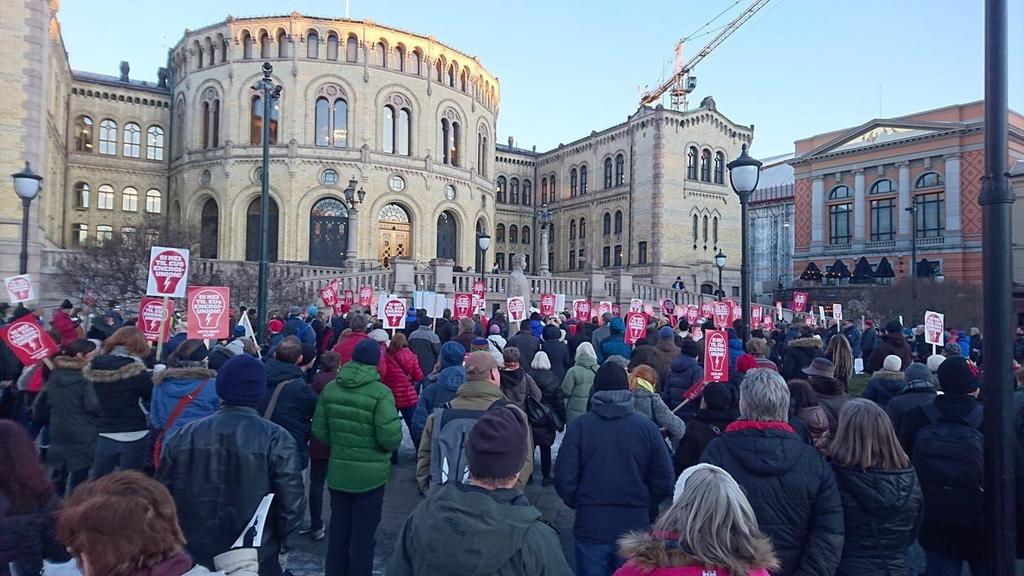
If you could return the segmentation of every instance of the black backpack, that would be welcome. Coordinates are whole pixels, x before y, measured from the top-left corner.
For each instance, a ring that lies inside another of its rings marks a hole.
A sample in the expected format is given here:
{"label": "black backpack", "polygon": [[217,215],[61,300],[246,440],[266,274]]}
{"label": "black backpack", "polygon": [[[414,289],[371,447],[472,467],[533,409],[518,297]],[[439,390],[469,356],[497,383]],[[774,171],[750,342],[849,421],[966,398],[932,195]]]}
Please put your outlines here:
{"label": "black backpack", "polygon": [[932,402],[922,407],[931,423],[918,432],[913,449],[912,463],[920,480],[924,497],[924,508],[929,519],[953,526],[968,528],[981,528],[983,504],[983,435],[980,429],[983,417],[983,408],[979,403],[964,417],[950,417],[941,415]]}

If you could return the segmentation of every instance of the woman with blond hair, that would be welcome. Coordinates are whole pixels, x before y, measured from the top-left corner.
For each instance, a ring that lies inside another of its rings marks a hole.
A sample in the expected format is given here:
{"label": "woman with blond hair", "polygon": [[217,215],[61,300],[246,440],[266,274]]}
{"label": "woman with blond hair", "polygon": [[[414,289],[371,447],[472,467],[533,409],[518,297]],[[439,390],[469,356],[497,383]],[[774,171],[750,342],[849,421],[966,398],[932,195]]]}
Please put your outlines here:
{"label": "woman with blond hair", "polygon": [[838,428],[831,452],[831,459],[843,506],[845,529],[845,541],[837,575],[884,574],[888,576],[901,576],[907,574],[906,553],[908,546],[916,539],[923,515],[923,495],[917,476],[898,440],[887,415],[883,409],[870,400],[855,399],[846,403],[840,411]]}
{"label": "woman with blond hair", "polygon": [[671,438],[673,446],[678,445],[685,434],[686,427],[682,419],[672,412],[658,393],[658,375],[654,368],[645,364],[640,364],[632,369],[629,375],[629,388],[634,398],[634,411],[650,419]]}
{"label": "woman with blond hair", "polygon": [[656,522],[651,533],[631,533],[619,540],[620,554],[627,560],[624,566],[615,572],[615,576],[768,576],[769,571],[779,567],[770,539],[761,532],[757,519],[742,489],[724,469],[708,464],[699,464],[684,470],[677,481],[673,505]]}
{"label": "woman with blond hair", "polygon": [[854,369],[854,360],[851,346],[846,337],[841,334],[837,334],[830,339],[825,352],[825,357],[831,360],[835,366],[834,377],[842,383],[845,389],[848,385],[849,378],[852,376]]}

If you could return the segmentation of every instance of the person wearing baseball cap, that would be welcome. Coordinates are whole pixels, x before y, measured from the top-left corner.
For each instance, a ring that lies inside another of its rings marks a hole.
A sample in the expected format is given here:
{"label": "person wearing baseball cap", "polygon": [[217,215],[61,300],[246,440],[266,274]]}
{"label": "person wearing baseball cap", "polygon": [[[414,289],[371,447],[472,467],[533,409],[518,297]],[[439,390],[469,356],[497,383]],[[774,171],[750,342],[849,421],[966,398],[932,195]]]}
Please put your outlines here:
{"label": "person wearing baseball cap", "polygon": [[672,496],[675,480],[672,463],[657,425],[650,419],[636,412],[626,372],[618,366],[608,363],[597,369],[593,385],[592,409],[569,423],[561,445],[555,467],[555,488],[564,503],[576,511],[574,532],[578,574],[611,574],[621,565],[616,543],[627,532],[649,529],[652,512],[662,500]]}
{"label": "person wearing baseball cap", "polygon": [[[453,398],[448,404],[452,410],[465,411],[478,411],[482,414],[496,404],[509,406],[520,416],[527,431],[523,444],[526,451],[521,461],[520,472],[515,484],[515,490],[523,491],[533,471],[533,456],[534,450],[532,433],[529,429],[527,416],[522,410],[509,402],[500,389],[501,380],[498,361],[487,351],[477,351],[466,355],[464,365],[466,382],[461,385]],[[439,448],[434,440],[436,411],[427,417],[419,444],[416,473],[418,483],[421,493],[426,494],[431,489],[444,483],[439,471],[439,463],[432,457]]]}
{"label": "person wearing baseball cap", "polygon": [[[465,456],[468,463],[468,483],[449,482],[433,490],[406,520],[387,571],[390,576],[410,576],[414,574],[492,574],[531,576],[537,574],[568,575],[572,574],[561,549],[557,533],[541,519],[541,513],[516,489],[528,445],[529,429],[518,410],[509,406],[495,406],[480,416],[469,432],[465,445]],[[480,362],[474,369],[485,367]]]}
{"label": "person wearing baseball cap", "polygon": [[[260,549],[260,573],[280,574],[279,554],[287,545],[288,536],[297,531],[303,518],[305,497],[302,474],[295,441],[286,430],[264,418],[255,409],[267,388],[267,374],[262,362],[251,355],[242,354],[227,361],[218,372],[214,386],[222,405],[213,415],[191,422],[169,437],[163,450],[157,477],[169,490],[177,506],[181,528],[187,542],[185,548],[197,563],[212,567],[214,557],[230,549],[238,533],[224,530],[223,526],[245,526],[267,493],[275,494]],[[245,481],[233,483],[228,490],[223,484],[225,478],[241,478]]]}

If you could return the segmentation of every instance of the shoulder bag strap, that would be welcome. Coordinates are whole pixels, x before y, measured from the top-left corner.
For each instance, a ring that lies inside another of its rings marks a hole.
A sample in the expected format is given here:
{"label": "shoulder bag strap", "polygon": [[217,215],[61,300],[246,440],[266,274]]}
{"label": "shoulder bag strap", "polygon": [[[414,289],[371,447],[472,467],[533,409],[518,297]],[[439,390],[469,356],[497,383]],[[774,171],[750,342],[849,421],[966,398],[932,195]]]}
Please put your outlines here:
{"label": "shoulder bag strap", "polygon": [[180,398],[178,402],[166,421],[157,438],[156,443],[160,443],[166,430],[170,429],[186,408],[203,389],[207,384],[210,379],[204,379],[195,389],[188,394]]}
{"label": "shoulder bag strap", "polygon": [[275,388],[268,405],[263,415],[264,418],[270,420],[275,410],[281,393],[286,384],[287,384],[292,380],[284,380],[278,384]]}

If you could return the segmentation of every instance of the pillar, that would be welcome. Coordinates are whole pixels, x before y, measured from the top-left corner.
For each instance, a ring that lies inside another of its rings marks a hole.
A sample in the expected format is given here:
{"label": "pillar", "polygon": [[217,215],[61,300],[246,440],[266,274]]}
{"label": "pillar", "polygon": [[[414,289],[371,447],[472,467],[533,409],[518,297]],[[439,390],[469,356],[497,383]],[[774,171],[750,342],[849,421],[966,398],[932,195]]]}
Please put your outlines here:
{"label": "pillar", "polygon": [[353,206],[348,209],[348,232],[345,264],[350,271],[354,271],[358,269],[358,232],[359,210]]}
{"label": "pillar", "polygon": [[898,164],[898,225],[897,236],[909,236],[914,233],[914,223],[912,220],[912,213],[905,210],[911,206],[911,200],[909,176],[909,165],[906,161]]}
{"label": "pillar", "polygon": [[822,176],[813,177],[812,186],[811,211],[811,243],[819,245],[823,243],[823,234],[824,188],[824,180]]}
{"label": "pillar", "polygon": [[960,155],[951,155],[944,158],[945,170],[944,178],[945,184],[945,223],[947,236],[959,237],[961,233],[961,201],[960,178]]}
{"label": "pillar", "polygon": [[[549,237],[548,225],[541,222],[541,242],[538,271],[540,276],[550,276],[550,271],[548,267]],[[534,260],[537,260],[536,255]]]}
{"label": "pillar", "polygon": [[854,195],[853,218],[854,222],[853,231],[853,242],[865,242],[865,196],[864,173],[863,169],[858,169],[854,171]]}

